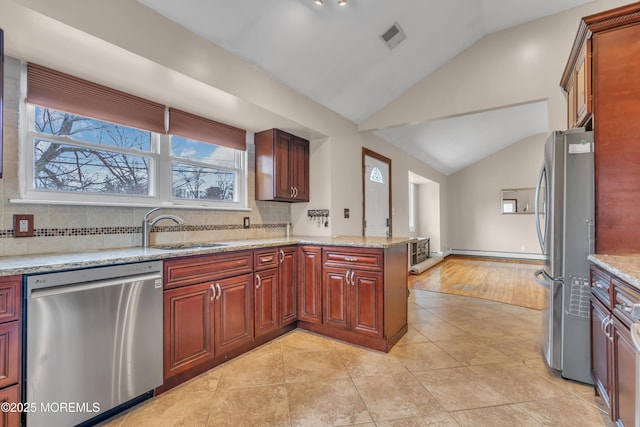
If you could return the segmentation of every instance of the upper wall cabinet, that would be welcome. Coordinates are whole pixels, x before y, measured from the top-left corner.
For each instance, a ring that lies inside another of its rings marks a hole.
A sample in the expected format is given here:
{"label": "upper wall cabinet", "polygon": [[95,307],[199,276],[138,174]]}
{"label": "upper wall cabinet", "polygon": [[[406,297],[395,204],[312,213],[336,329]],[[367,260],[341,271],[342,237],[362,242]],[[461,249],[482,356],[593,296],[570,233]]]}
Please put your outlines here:
{"label": "upper wall cabinet", "polygon": [[587,126],[592,116],[592,97],[591,74],[592,70],[591,53],[591,40],[587,38],[588,32],[585,26],[581,26],[570,56],[562,77],[561,85],[567,96],[568,109],[567,120],[567,128],[573,128]]}
{"label": "upper wall cabinet", "polygon": [[277,129],[271,129],[255,134],[255,154],[256,158],[255,193],[255,200],[295,202],[309,202],[309,141]]}
{"label": "upper wall cabinet", "polygon": [[[595,226],[596,254],[640,253],[640,216],[638,212],[638,201],[640,197],[640,123],[640,56],[640,1],[614,9],[585,17],[581,21],[562,83],[569,83],[572,77],[577,82],[584,72],[587,117],[592,110],[591,122],[594,131],[595,149]],[[577,125],[584,124],[581,120],[581,84],[574,84],[575,106],[568,108]],[[581,66],[582,57],[586,65]],[[572,86],[567,86],[570,94]]]}

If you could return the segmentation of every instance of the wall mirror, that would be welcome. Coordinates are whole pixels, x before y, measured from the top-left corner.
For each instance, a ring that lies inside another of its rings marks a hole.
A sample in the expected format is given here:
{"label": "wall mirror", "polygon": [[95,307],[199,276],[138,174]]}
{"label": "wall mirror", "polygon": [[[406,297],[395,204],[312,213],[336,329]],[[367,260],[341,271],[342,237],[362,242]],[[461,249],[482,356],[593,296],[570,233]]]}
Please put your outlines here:
{"label": "wall mirror", "polygon": [[503,214],[534,214],[535,192],[535,188],[519,188],[517,189],[502,189],[500,195],[500,212]]}

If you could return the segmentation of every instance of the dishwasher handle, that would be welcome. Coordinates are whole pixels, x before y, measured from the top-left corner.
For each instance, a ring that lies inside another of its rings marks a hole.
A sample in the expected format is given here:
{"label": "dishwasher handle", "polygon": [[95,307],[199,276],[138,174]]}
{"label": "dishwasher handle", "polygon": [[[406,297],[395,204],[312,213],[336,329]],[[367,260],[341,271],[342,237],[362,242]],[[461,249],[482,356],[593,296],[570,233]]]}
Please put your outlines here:
{"label": "dishwasher handle", "polygon": [[151,274],[134,275],[111,279],[99,280],[83,283],[65,285],[61,285],[45,288],[30,289],[29,298],[33,299],[69,293],[102,288],[124,285],[130,283],[142,281],[149,281],[153,280],[155,288],[159,288],[162,289],[162,275],[159,273],[149,273]]}

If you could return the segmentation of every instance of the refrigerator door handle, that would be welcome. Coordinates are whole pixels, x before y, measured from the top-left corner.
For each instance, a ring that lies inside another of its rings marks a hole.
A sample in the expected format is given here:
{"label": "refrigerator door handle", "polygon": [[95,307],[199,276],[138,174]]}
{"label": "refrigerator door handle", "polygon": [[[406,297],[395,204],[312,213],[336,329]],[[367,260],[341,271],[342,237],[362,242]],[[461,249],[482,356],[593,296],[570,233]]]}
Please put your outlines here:
{"label": "refrigerator door handle", "polygon": [[541,279],[540,280],[540,276],[544,276],[545,279],[549,277],[543,269],[539,269],[541,270],[537,270],[534,274],[534,277],[537,283],[543,287],[547,289],[550,289],[551,285],[549,281]]}
{"label": "refrigerator door handle", "polygon": [[[540,222],[540,192],[542,184],[543,177],[546,177],[545,165],[543,164],[540,170],[536,187],[534,208],[536,228],[539,241],[541,249],[544,253],[544,237],[542,236],[542,232]],[[546,211],[545,213],[545,221],[546,219]],[[548,188],[548,186],[545,187]]]}

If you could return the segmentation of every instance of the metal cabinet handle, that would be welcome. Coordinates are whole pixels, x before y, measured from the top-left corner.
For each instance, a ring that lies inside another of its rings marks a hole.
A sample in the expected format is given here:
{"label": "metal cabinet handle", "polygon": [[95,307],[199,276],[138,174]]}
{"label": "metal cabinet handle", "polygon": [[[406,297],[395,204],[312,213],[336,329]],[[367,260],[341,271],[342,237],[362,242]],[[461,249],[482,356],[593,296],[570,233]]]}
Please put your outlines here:
{"label": "metal cabinet handle", "polygon": [[216,295],[216,291],[214,287],[213,282],[210,286],[211,291],[211,295],[210,300],[213,301]]}
{"label": "metal cabinet handle", "polygon": [[345,275],[345,277],[347,285],[351,285],[350,279],[350,275],[351,271],[347,271]]}
{"label": "metal cabinet handle", "polygon": [[257,283],[256,285],[256,289],[259,289],[261,285],[261,276],[260,278],[259,274],[256,274]]}
{"label": "metal cabinet handle", "polygon": [[632,310],[632,307],[623,303],[621,304],[616,304],[616,307],[620,310],[630,314]]}
{"label": "metal cabinet handle", "polygon": [[221,296],[221,288],[219,283],[217,283],[215,284],[218,292],[217,293],[216,300],[219,300]]}
{"label": "metal cabinet handle", "polygon": [[269,262],[273,261],[273,255],[269,256],[264,256],[260,257],[260,262]]}
{"label": "metal cabinet handle", "polygon": [[358,258],[356,257],[345,257],[345,261],[352,262],[357,262],[358,260]]}
{"label": "metal cabinet handle", "polygon": [[294,196],[295,194],[294,187],[292,187],[294,186],[290,187],[291,193],[290,197],[292,198],[296,197]]}
{"label": "metal cabinet handle", "polygon": [[600,288],[598,289],[603,289],[604,287],[600,281],[596,281],[595,283],[595,287]]}
{"label": "metal cabinet handle", "polygon": [[292,197],[297,198],[298,196],[298,191],[297,187],[294,186],[293,189],[294,187],[294,196]]}
{"label": "metal cabinet handle", "polygon": [[283,250],[281,248],[280,253],[280,263],[283,263],[285,258],[285,255]]}
{"label": "metal cabinet handle", "polygon": [[354,286],[355,286],[355,271],[352,270],[351,273],[351,285]]}
{"label": "metal cabinet handle", "polygon": [[636,349],[636,351],[640,351],[640,323],[633,323],[631,327],[631,334],[632,340]]}

